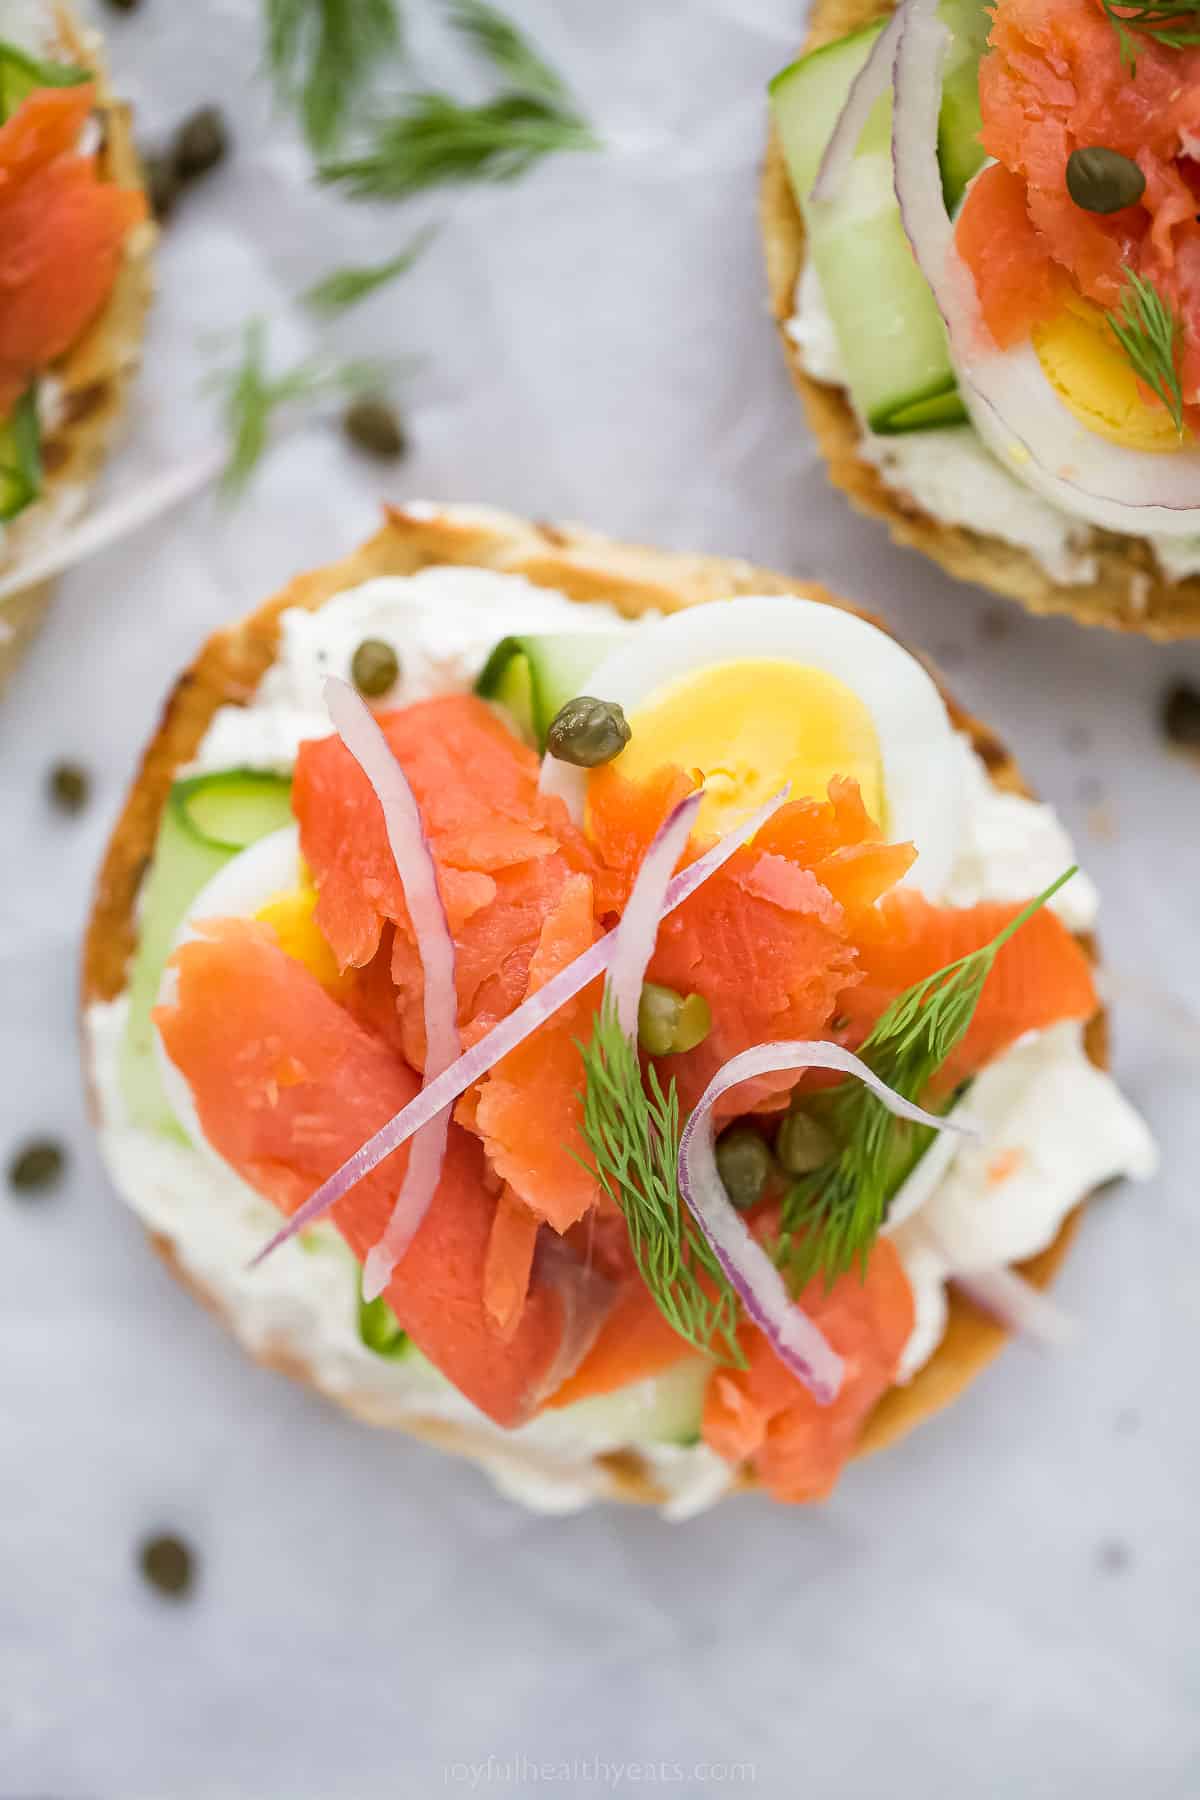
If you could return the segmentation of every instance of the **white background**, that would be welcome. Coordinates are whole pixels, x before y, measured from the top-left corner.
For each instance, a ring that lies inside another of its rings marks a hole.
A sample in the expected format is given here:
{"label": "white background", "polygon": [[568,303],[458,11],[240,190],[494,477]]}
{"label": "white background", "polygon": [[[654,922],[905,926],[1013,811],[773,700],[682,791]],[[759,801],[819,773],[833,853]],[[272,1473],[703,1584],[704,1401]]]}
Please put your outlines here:
{"label": "white background", "polygon": [[[1200,679],[1200,645],[1163,648],[1027,619],[1006,603],[949,583],[831,493],[806,433],[767,317],[754,214],[765,83],[803,36],[798,0],[516,0],[513,8],[570,75],[610,146],[605,155],[560,158],[521,185],[401,210],[355,207],[307,184],[307,160],[287,124],[270,118],[251,0],[144,0],[139,15],[110,18],[113,64],[152,139],[194,104],[218,98],[237,124],[236,159],[183,203],[162,247],[161,290],[129,448],[109,477],[111,493],[212,438],[198,337],[263,310],[295,344],[305,332],[287,297],[335,263],[390,253],[426,215],[446,222],[422,268],[337,330],[339,348],[423,355],[404,391],[414,454],[385,478],[318,430],[286,442],[238,512],[201,501],[72,576],[0,715],[0,1160],[31,1132],[62,1135],[73,1147],[69,1179],[56,1199],[23,1206],[0,1196],[0,1800],[361,1799],[471,1790],[496,1795],[656,1791],[747,1791],[704,1765],[748,1761],[765,1795],[1177,1797],[1195,1794],[1200,1737],[1197,1338],[1200,1292],[1197,768],[1165,749],[1157,709],[1169,679]],[[77,938],[106,834],[168,684],[209,630],[367,533],[383,496],[484,500],[672,545],[744,553],[869,601],[941,660],[963,696],[1002,729],[1072,825],[1103,890],[1121,1075],[1160,1133],[1167,1167],[1155,1186],[1105,1195],[1094,1208],[1060,1290],[1085,1327],[1078,1349],[1053,1361],[1014,1347],[959,1407],[884,1460],[854,1469],[821,1512],[738,1501],[679,1529],[621,1510],[543,1522],[495,1497],[477,1471],[358,1427],[243,1358],[160,1270],[107,1186],[88,1140],[73,1045]],[[139,1537],[165,1527],[185,1534],[201,1557],[196,1598],[174,1607],[143,1586],[134,1562]],[[45,803],[45,771],[62,754],[86,761],[97,787],[86,816],[64,821]],[[579,1765],[552,1782],[536,1764]]]}

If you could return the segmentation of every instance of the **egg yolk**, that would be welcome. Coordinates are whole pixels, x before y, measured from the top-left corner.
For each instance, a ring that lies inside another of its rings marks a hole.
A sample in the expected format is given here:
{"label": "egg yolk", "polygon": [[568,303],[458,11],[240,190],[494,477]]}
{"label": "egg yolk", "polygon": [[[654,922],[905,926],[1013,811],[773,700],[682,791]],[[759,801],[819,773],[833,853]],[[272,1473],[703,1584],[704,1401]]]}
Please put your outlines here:
{"label": "egg yolk", "polygon": [[1073,303],[1050,322],[1033,328],[1033,346],[1046,377],[1070,412],[1092,431],[1114,443],[1141,451],[1170,452],[1180,449],[1180,437],[1166,409],[1156,401],[1145,398],[1133,370],[1109,328],[1104,313],[1083,301]]}
{"label": "egg yolk", "polygon": [[340,973],[333,953],[316,924],[314,914],[317,896],[315,888],[307,881],[299,888],[274,897],[257,911],[254,918],[273,927],[285,954],[304,965],[323,987],[337,996],[345,987],[346,979]]}
{"label": "egg yolk", "polygon": [[658,689],[628,715],[633,734],[617,765],[625,778],[641,782],[667,763],[701,774],[706,788],[697,827],[711,836],[726,832],[789,781],[792,799],[826,797],[829,781],[837,776],[855,778],[870,816],[886,828],[881,750],[874,723],[866,704],[847,685],[822,670],[781,659],[748,659],[711,665],[683,676]]}

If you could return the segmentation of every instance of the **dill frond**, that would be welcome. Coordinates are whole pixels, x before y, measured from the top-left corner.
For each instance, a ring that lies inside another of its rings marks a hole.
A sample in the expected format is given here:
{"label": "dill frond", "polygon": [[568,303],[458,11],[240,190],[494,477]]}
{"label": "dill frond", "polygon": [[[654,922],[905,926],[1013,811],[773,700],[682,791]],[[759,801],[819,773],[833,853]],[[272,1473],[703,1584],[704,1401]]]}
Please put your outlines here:
{"label": "dill frond", "polygon": [[[840,1148],[825,1166],[793,1185],[785,1199],[776,1256],[797,1292],[819,1274],[829,1287],[857,1261],[863,1264],[886,1217],[891,1198],[934,1138],[933,1129],[897,1119],[867,1087],[848,1080],[830,1098],[829,1124]],[[923,979],[897,998],[882,1016],[858,1053],[887,1085],[907,1099],[921,1103],[928,1084],[964,1037],[1000,950],[1077,871],[1072,867],[1024,909],[987,945]]]}
{"label": "dill frond", "polygon": [[677,1172],[680,1132],[678,1096],[674,1079],[664,1093],[653,1065],[644,1084],[637,1049],[622,1031],[611,1003],[607,999],[597,1016],[591,1044],[579,1045],[585,1072],[582,1132],[593,1160],[578,1157],[624,1214],[637,1267],[661,1312],[675,1330],[698,1350],[744,1367],[744,1357],[737,1340],[738,1298],[679,1193]]}

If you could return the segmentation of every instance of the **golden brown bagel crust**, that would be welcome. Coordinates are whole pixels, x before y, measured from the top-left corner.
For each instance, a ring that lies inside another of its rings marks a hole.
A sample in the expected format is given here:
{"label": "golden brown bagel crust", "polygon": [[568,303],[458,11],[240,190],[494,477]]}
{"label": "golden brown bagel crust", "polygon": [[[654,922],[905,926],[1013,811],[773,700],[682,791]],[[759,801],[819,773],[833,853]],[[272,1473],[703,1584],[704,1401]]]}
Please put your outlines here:
{"label": "golden brown bagel crust", "polygon": [[[630,618],[654,609],[667,611],[738,594],[795,594],[858,613],[817,584],[785,578],[742,561],[674,553],[615,543],[576,526],[535,525],[491,510],[458,508],[434,515],[390,509],[378,534],[343,561],[298,577],[249,617],[216,634],[176,684],[144,756],[99,873],[83,954],[82,1004],[111,1000],[123,991],[136,938],[135,904],[170,786],[179,768],[193,758],[218,706],[249,702],[276,653],[279,616],[288,607],[316,609],[339,592],[377,577],[411,574],[424,567],[453,564],[510,572],[579,600],[606,600]],[[859,1453],[876,1450],[907,1433],[921,1419],[947,1405],[997,1353],[1005,1332],[951,1295],[949,1329],[934,1356],[907,1386],[891,1390],[867,1421]],[[496,1438],[442,1421],[413,1419],[404,1428],[446,1450],[536,1471],[545,1460],[519,1444],[497,1447]],[[637,1454],[623,1452],[597,1458],[590,1472],[598,1495],[657,1504],[666,1498]],[[1025,793],[1018,768],[995,737],[946,696],[956,726],[968,732],[998,787]],[[1023,1268],[1039,1286],[1049,1285],[1075,1229],[1078,1212],[1067,1221],[1053,1245]],[[219,1316],[222,1308],[189,1274],[173,1241],[154,1233],[151,1241],[178,1277]],[[259,1359],[312,1386],[319,1386],[317,1373],[288,1346]],[[1105,1023],[1099,1015],[1089,1029],[1089,1051],[1098,1063],[1105,1062]],[[351,1411],[372,1420],[370,1395],[335,1395]]]}
{"label": "golden brown bagel crust", "polygon": [[[138,369],[145,319],[153,289],[152,255],[156,228],[146,220],[129,235],[115,285],[104,308],[85,333],[53,367],[62,395],[61,418],[45,436],[42,452],[45,485],[43,496],[7,528],[0,554],[0,573],[6,573],[43,548],[54,527],[57,497],[74,489],[85,489],[95,480],[118,432],[130,385]],[[143,178],[133,141],[130,110],[111,93],[98,34],[79,25],[64,7],[56,8],[63,55],[94,70],[97,84],[97,111],[102,133],[98,161],[102,178],[124,187],[141,187]],[[0,601],[0,689],[38,626],[53,593],[54,582],[43,582]]]}
{"label": "golden brown bagel crust", "polygon": [[[830,477],[859,510],[885,521],[894,541],[925,552],[953,576],[1013,597],[1034,613],[1066,613],[1080,623],[1103,625],[1166,640],[1200,633],[1200,575],[1173,583],[1163,577],[1148,541],[1094,528],[1085,547],[1098,566],[1091,583],[1057,583],[1033,555],[998,538],[936,519],[883,480],[878,470],[857,453],[862,431],[844,389],[815,381],[803,368],[799,349],[786,331],[805,254],[804,224],[791,187],[775,128],[771,129],[759,199],[771,306],[792,378],[802,397],[810,426],[824,455]],[[805,52],[862,28],[892,10],[883,0],[815,0]]]}

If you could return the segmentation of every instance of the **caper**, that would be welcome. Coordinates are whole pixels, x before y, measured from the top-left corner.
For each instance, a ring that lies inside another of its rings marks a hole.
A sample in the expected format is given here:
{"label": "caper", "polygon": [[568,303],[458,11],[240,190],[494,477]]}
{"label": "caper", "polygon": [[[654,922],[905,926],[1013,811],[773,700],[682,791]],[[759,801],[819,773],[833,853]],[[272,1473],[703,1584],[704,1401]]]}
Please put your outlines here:
{"label": "caper", "polygon": [[54,765],[50,772],[49,781],[50,797],[54,804],[64,812],[75,814],[81,812],[87,803],[90,791],[90,781],[87,771],[80,765],[65,761]]}
{"label": "caper", "polygon": [[639,1005],[638,1032],[640,1045],[649,1055],[660,1056],[685,1053],[702,1042],[711,1028],[711,1012],[707,1000],[700,993],[692,993],[684,997],[674,989],[647,981],[643,987]]}
{"label": "caper", "polygon": [[1180,681],[1171,687],[1164,698],[1162,712],[1163,727],[1168,740],[1177,746],[1193,749],[1200,748],[1200,690]]}
{"label": "caper", "polygon": [[1109,214],[1135,204],[1142,198],[1147,180],[1137,163],[1115,150],[1102,146],[1091,146],[1072,150],[1067,162],[1066,183],[1071,199],[1082,209],[1095,214]]}
{"label": "caper", "polygon": [[10,1163],[8,1174],[10,1184],[17,1193],[27,1195],[52,1189],[59,1183],[65,1166],[66,1154],[62,1146],[52,1140],[33,1140],[19,1150]]}
{"label": "caper", "polygon": [[821,1167],[836,1154],[837,1145],[830,1131],[810,1114],[798,1108],[793,1108],[784,1119],[776,1137],[775,1152],[780,1164],[788,1174],[798,1176],[810,1173]]}
{"label": "caper", "polygon": [[136,11],[142,0],[106,0],[111,10],[125,12]]}
{"label": "caper", "polygon": [[139,1548],[139,1565],[147,1582],[165,1596],[174,1599],[183,1599],[191,1588],[194,1577],[194,1557],[188,1545],[174,1534],[161,1534],[145,1540]]}
{"label": "caper", "polygon": [[172,211],[179,194],[180,182],[173,157],[155,152],[143,151],[141,157],[143,180],[153,216],[161,224]]}
{"label": "caper", "polygon": [[200,109],[185,120],[176,132],[172,144],[172,156],[175,172],[181,181],[188,182],[208,172],[225,158],[230,146],[230,135],[224,116],[218,107],[210,105]]}
{"label": "caper", "polygon": [[394,411],[384,402],[378,399],[364,396],[352,402],[343,415],[343,429],[353,444],[359,449],[379,460],[390,461],[402,457],[407,447],[407,441],[401,424]]}
{"label": "caper", "polygon": [[369,1302],[360,1298],[358,1308],[358,1329],[361,1340],[374,1353],[385,1358],[396,1359],[407,1355],[409,1340],[383,1295]]}
{"label": "caper", "polygon": [[400,668],[398,656],[390,644],[380,639],[365,639],[355,650],[351,665],[351,676],[355,687],[367,698],[379,698],[390,690],[399,678]]}
{"label": "caper", "polygon": [[556,759],[581,767],[592,768],[611,762],[630,741],[632,733],[622,708],[619,704],[581,695],[566,702],[552,721],[547,734],[547,752]]}
{"label": "caper", "polygon": [[762,1137],[749,1126],[732,1126],[718,1141],[715,1152],[718,1171],[731,1203],[740,1210],[750,1209],[760,1200],[773,1166],[771,1152]]}

